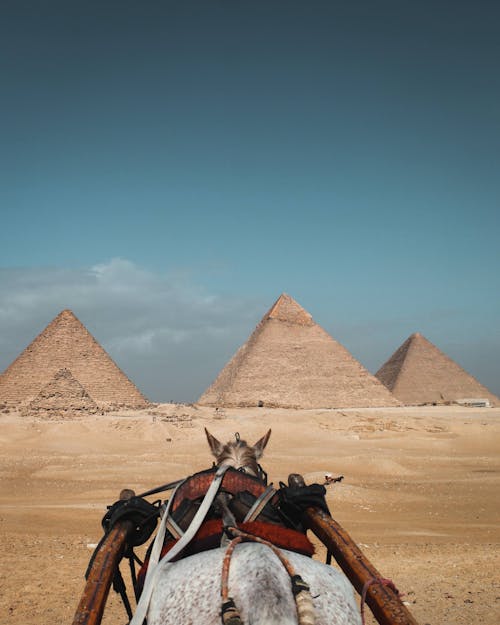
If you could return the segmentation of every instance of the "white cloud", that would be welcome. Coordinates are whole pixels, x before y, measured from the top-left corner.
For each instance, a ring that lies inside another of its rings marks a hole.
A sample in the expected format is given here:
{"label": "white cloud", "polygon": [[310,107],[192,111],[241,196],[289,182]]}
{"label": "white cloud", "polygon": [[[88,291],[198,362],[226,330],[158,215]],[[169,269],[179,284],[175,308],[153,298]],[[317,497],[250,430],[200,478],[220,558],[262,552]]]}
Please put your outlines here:
{"label": "white cloud", "polygon": [[194,401],[215,376],[226,361],[253,329],[264,309],[263,303],[235,298],[223,298],[207,291],[193,281],[188,273],[162,274],[150,272],[125,259],[117,258],[82,269],[0,269],[0,371],[5,368],[62,309],[70,308],[139,387],[153,400],[174,400]]}

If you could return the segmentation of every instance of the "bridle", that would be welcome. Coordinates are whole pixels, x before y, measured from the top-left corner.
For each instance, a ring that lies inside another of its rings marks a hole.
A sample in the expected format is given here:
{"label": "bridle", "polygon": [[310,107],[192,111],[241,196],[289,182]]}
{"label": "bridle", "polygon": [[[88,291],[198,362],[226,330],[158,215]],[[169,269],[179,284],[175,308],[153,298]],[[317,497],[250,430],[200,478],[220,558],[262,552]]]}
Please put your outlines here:
{"label": "bridle", "polygon": [[[257,473],[255,476],[252,472],[248,471],[247,467],[243,466],[235,469],[240,472],[245,474],[249,474],[254,476],[261,480],[266,487],[268,483],[268,474],[259,463],[255,460],[257,468]],[[240,444],[241,440],[239,432],[234,433],[236,444]],[[211,468],[215,468],[220,465],[214,461]],[[252,448],[248,446],[249,450]]]}

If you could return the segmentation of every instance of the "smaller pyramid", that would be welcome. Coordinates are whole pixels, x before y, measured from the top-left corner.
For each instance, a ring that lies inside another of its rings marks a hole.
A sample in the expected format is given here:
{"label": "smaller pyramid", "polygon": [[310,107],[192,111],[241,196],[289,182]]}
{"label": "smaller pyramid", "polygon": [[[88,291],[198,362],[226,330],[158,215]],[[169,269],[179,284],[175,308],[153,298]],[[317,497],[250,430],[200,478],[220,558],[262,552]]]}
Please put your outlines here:
{"label": "smaller pyramid", "polygon": [[396,397],[406,405],[439,404],[455,402],[460,403],[467,399],[487,399],[491,405],[500,405],[500,400],[485,387],[427,339],[419,333],[414,333],[400,346],[375,375]]}
{"label": "smaller pyramid", "polygon": [[79,414],[97,413],[98,407],[96,403],[83,387],[78,380],[76,380],[69,369],[62,368],[58,371],[50,381],[44,386],[40,392],[27,406],[27,412],[32,413],[59,416],[75,416]]}
{"label": "smaller pyramid", "polygon": [[287,294],[282,294],[264,316],[248,339],[221,371],[214,382],[200,397],[199,404],[219,407],[256,406],[309,409],[314,408],[375,407],[400,405],[399,401],[342,346],[314,321],[311,315]]}

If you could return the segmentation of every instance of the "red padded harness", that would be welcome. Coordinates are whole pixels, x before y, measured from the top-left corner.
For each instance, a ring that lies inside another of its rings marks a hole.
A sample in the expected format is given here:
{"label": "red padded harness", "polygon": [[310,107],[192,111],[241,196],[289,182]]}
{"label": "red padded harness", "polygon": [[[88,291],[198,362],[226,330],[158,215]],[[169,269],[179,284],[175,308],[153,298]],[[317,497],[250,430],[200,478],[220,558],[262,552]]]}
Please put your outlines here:
{"label": "red padded harness", "polygon": [[[220,490],[235,495],[240,492],[245,491],[249,492],[257,498],[265,491],[266,485],[259,478],[234,469],[229,469],[224,475]],[[174,500],[172,503],[172,512],[175,512],[184,499],[192,500],[193,501],[204,496],[213,480],[214,473],[214,469],[200,472],[190,477],[177,489]],[[272,501],[274,503],[276,499],[274,497]]]}
{"label": "red padded harness", "polygon": [[[238,523],[238,528],[265,540],[280,548],[297,552],[310,557],[314,554],[314,547],[305,534],[283,526],[259,521],[251,521]],[[222,519],[211,519],[204,522],[192,540],[174,561],[200,552],[219,547],[223,532]],[[213,480],[214,468],[196,474],[187,479],[177,490],[170,510],[174,513],[185,500],[194,501],[204,496]],[[246,490],[258,499],[266,489],[265,484],[257,477],[235,470],[229,470],[225,473],[220,490],[235,495]],[[148,566],[148,557],[139,571],[137,585],[140,593],[143,584]],[[178,540],[170,539],[165,542],[161,552],[161,559],[176,544]],[[272,498],[270,503],[277,503],[277,494]]]}
{"label": "red padded harness", "polygon": [[[313,545],[305,535],[295,530],[269,523],[257,521],[238,523],[238,528],[248,533],[268,541],[277,547],[300,553],[311,558],[315,550]],[[212,519],[205,522],[198,531],[191,542],[182,553],[173,561],[204,551],[220,547],[223,530],[222,519]],[[148,566],[148,559],[146,559],[138,574],[138,588],[142,590],[143,585]],[[162,548],[160,559],[177,543],[177,540],[167,540]]]}

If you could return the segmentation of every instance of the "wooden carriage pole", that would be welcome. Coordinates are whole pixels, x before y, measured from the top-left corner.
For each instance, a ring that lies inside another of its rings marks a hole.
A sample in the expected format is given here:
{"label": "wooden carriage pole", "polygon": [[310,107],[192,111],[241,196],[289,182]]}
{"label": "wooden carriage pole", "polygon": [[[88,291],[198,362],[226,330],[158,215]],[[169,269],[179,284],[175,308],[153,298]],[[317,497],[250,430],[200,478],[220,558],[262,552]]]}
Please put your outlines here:
{"label": "wooden carriage pole", "polygon": [[91,566],[84,590],[73,621],[73,625],[100,625],[108,594],[117,568],[123,554],[128,534],[135,528],[131,521],[125,520],[116,524],[105,537],[97,553]]}
{"label": "wooden carriage pole", "polygon": [[[127,543],[127,538],[135,528],[134,522],[124,519],[117,522],[105,536],[98,548],[92,561],[83,593],[75,614],[73,625],[100,625],[110,588]],[[135,493],[127,488],[120,493],[120,499],[124,500],[133,497]]]}
{"label": "wooden carriage pole", "polygon": [[[359,594],[366,593],[366,602],[380,625],[419,625],[403,603],[397,592],[390,586],[383,584],[381,575],[359,548],[347,532],[330,516],[320,509],[313,507],[308,507],[304,513],[303,519],[305,524],[320,540],[332,554]],[[306,486],[303,477],[298,474],[291,474],[288,479],[289,487]]]}

